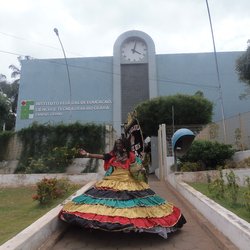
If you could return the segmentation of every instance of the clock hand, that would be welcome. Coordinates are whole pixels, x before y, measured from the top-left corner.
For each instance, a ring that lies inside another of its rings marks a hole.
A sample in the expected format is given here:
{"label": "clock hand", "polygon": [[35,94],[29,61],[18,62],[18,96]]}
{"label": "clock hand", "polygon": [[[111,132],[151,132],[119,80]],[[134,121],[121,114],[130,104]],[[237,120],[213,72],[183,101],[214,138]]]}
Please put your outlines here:
{"label": "clock hand", "polygon": [[137,49],[136,48],[137,41],[136,40],[134,46],[133,50]]}
{"label": "clock hand", "polygon": [[136,46],[137,42],[136,40],[134,46],[131,50],[133,53],[133,54],[136,53]]}
{"label": "clock hand", "polygon": [[141,54],[141,53],[135,50],[134,49],[133,53]]}

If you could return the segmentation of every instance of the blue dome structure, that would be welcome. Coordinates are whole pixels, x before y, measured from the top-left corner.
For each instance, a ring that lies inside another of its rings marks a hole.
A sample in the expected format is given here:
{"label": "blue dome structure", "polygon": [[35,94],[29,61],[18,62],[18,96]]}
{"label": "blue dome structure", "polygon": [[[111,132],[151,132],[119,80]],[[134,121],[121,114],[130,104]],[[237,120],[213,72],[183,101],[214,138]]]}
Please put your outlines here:
{"label": "blue dome structure", "polygon": [[175,151],[176,156],[181,156],[185,154],[192,143],[195,137],[194,133],[190,130],[185,128],[183,128],[178,130],[173,134],[172,139],[172,146],[174,153]]}

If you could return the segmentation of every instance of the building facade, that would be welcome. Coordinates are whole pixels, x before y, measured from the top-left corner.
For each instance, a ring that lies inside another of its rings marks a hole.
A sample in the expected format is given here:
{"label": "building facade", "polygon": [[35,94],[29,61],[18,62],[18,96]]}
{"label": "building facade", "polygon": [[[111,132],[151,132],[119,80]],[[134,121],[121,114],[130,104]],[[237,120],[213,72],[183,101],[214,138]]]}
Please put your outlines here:
{"label": "building facade", "polygon": [[217,121],[222,119],[221,107],[224,107],[224,114],[226,118],[236,114],[249,111],[250,105],[250,100],[240,100],[239,95],[244,92],[244,84],[239,82],[235,69],[235,61],[244,52],[217,52],[222,97],[219,93],[219,87],[215,64],[214,53],[161,54],[156,54],[153,39],[147,34],[141,31],[133,30],[121,34],[114,43],[113,56],[105,57],[67,58],[69,73],[68,76],[65,59],[24,60],[22,66],[17,114],[16,131],[26,127],[35,122],[47,124],[69,123],[73,122],[107,124],[112,125],[118,134],[120,134],[122,124],[126,121],[127,113],[132,111],[137,104],[144,101],[158,96],[173,95],[178,93],[194,95],[197,91],[202,91],[205,97],[214,103],[214,109],[213,120]]}

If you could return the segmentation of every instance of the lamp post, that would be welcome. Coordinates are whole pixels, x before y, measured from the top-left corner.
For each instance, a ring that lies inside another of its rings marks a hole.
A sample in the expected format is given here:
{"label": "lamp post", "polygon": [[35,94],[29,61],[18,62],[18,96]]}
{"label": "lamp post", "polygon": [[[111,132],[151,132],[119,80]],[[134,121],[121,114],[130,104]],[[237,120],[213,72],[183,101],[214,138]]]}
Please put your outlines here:
{"label": "lamp post", "polygon": [[213,44],[214,54],[215,61],[216,67],[217,76],[219,91],[219,98],[221,107],[222,119],[223,128],[224,136],[224,143],[228,142],[227,141],[226,129],[225,124],[224,108],[222,92],[221,83],[220,79],[218,63],[216,49],[214,36],[212,24],[210,12],[209,7],[208,0],[206,0],[207,9],[209,18],[211,32]]}
{"label": "lamp post", "polygon": [[71,100],[72,100],[71,84],[69,69],[66,55],[63,45],[60,38],[59,33],[57,28],[54,28],[54,31],[56,35],[57,36],[61,46],[63,53],[66,67],[68,80],[69,88],[69,99],[70,115],[70,124],[72,120]]}

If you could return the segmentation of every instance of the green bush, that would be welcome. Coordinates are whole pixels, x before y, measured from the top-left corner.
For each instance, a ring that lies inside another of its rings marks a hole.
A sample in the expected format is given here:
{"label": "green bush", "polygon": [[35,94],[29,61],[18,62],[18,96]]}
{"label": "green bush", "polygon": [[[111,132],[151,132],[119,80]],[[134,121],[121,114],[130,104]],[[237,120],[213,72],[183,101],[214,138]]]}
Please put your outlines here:
{"label": "green bush", "polygon": [[65,172],[65,170],[70,163],[72,163],[72,161],[76,154],[76,150],[75,148],[69,149],[65,147],[57,147],[53,149],[52,150],[49,155],[43,156],[42,157],[37,159],[31,158],[29,158],[26,166],[24,170],[26,174],[27,173],[56,173]]}
{"label": "green bush", "polygon": [[226,160],[231,159],[234,153],[234,151],[231,145],[203,140],[195,140],[192,144],[189,150],[186,155],[180,158],[181,163],[190,162],[197,162],[201,165],[204,170],[210,170],[217,169],[219,165],[224,167]]}
{"label": "green bush", "polygon": [[75,156],[78,148],[82,147],[88,151],[93,152],[101,153],[104,151],[105,141],[105,126],[101,125],[76,123],[68,125],[64,125],[62,124],[54,126],[50,125],[41,125],[34,123],[29,127],[18,131],[18,135],[23,145],[23,149],[18,166],[16,170],[17,173],[34,173],[57,172],[64,172],[67,167]]}
{"label": "green bush", "polygon": [[49,167],[45,165],[44,160],[41,158],[37,159],[37,160],[30,158],[26,167],[24,167],[24,169],[25,173],[29,174],[30,173],[49,173],[50,171],[49,172]]}
{"label": "green bush", "polygon": [[203,97],[202,93],[197,93],[193,95],[180,94],[164,96],[157,97],[140,103],[135,107],[137,113],[137,117],[140,123],[143,133],[148,136],[157,136],[159,124],[172,124],[172,110],[174,106],[174,116],[175,125],[192,124],[206,124],[211,122],[212,117],[213,103],[207,99]]}
{"label": "green bush", "polygon": [[75,148],[59,147],[55,147],[52,151],[49,157],[44,157],[45,166],[46,164],[49,168],[51,173],[52,172],[64,172],[66,168],[73,160],[77,152],[77,149]]}

